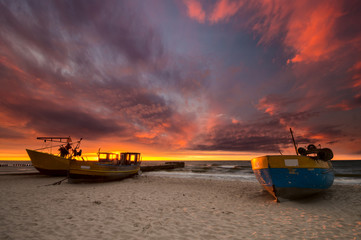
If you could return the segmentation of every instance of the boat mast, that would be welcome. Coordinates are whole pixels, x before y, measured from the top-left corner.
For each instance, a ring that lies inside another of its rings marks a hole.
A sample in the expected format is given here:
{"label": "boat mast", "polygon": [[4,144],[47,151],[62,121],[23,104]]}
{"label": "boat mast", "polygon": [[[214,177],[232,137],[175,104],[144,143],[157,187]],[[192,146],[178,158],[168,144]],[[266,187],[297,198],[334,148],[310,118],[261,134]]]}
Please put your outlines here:
{"label": "boat mast", "polygon": [[295,150],[297,155],[299,155],[297,150],[297,146],[294,138],[292,129],[290,127],[290,131],[292,138]]}

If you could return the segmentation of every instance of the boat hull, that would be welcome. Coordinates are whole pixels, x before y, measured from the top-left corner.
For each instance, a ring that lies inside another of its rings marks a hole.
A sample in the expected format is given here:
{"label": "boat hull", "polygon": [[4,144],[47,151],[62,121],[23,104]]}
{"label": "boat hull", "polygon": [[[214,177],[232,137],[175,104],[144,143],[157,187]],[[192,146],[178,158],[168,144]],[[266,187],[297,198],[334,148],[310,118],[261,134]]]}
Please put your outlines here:
{"label": "boat hull", "polygon": [[252,168],[256,177],[262,186],[276,198],[281,197],[290,199],[303,197],[314,194],[327,189],[332,186],[334,179],[334,173],[330,161],[315,160],[305,156],[282,155],[280,156],[265,156],[252,159]]}
{"label": "boat hull", "polygon": [[66,176],[68,171],[70,159],[65,158],[51,154],[42,152],[39,151],[26,149],[27,152],[31,160],[33,166],[41,173],[46,175],[57,176]]}
{"label": "boat hull", "polygon": [[69,176],[69,182],[73,183],[82,182],[95,182],[112,181],[119,180],[130,177],[139,173],[140,168],[140,164],[130,165],[117,165],[88,161],[77,161],[73,160],[70,163],[68,178]]}

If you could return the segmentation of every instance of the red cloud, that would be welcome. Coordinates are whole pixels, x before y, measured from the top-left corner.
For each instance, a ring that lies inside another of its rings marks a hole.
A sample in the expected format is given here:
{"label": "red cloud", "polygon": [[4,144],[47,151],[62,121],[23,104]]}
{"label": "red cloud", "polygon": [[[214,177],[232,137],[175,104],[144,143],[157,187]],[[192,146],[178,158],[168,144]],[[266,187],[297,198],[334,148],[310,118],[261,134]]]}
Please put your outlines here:
{"label": "red cloud", "polygon": [[297,53],[293,58],[288,61],[293,62],[311,62],[329,58],[330,53],[339,48],[343,43],[338,40],[334,35],[334,29],[336,20],[343,15],[342,9],[338,1],[332,2],[328,1],[324,2],[317,2],[320,3],[312,6],[311,8],[309,4],[299,1],[294,1],[295,5],[291,15],[289,23],[287,27],[288,32],[285,40],[285,44],[295,49]]}
{"label": "red cloud", "polygon": [[201,23],[204,23],[205,19],[205,13],[203,9],[202,10],[202,5],[196,0],[184,0],[184,4],[186,5],[188,12],[187,12],[189,17],[196,20]]}
{"label": "red cloud", "polygon": [[285,108],[291,103],[296,100],[294,100],[288,99],[282,96],[276,95],[267,95],[259,100],[259,102],[257,105],[257,109],[266,113],[272,116],[273,115],[278,114],[282,112],[282,108]]}
{"label": "red cloud", "polygon": [[356,63],[347,71],[349,72],[353,72],[353,76],[352,78],[353,82],[352,87],[356,88],[361,87],[361,61],[360,61]]}
{"label": "red cloud", "polygon": [[271,102],[267,97],[263,97],[263,98],[259,100],[259,102],[257,106],[258,110],[264,110],[265,113],[267,113],[272,116],[273,115],[276,113],[279,108],[277,104],[274,103],[276,102]]}
{"label": "red cloud", "polygon": [[345,100],[340,103],[333,105],[328,106],[328,108],[339,110],[347,111],[352,109],[353,108],[350,104],[350,103]]}
{"label": "red cloud", "polygon": [[360,61],[356,63],[349,69],[349,71],[356,70],[361,70],[361,61]]}
{"label": "red cloud", "polygon": [[335,34],[335,28],[337,20],[345,14],[343,10],[341,1],[319,1],[315,2],[310,0],[308,1],[291,1],[286,4],[275,1],[263,1],[261,4],[257,2],[252,2],[247,5],[247,12],[254,12],[247,23],[247,27],[252,28],[260,37],[259,44],[265,44],[278,37],[282,34],[286,34],[283,41],[286,47],[290,47],[297,52],[295,56],[288,60],[288,62],[310,62],[322,60],[328,58],[330,53],[338,49],[345,43],[339,40]]}
{"label": "red cloud", "polygon": [[25,72],[20,68],[19,67],[8,60],[7,59],[6,57],[2,56],[0,58],[0,64],[1,64],[8,68],[9,69],[22,74],[25,74]]}
{"label": "red cloud", "polygon": [[341,102],[340,103],[328,106],[327,107],[327,108],[339,110],[346,111],[361,107],[361,94],[356,94],[352,99],[344,100]]}
{"label": "red cloud", "polygon": [[[210,23],[215,23],[228,19],[236,14],[243,5],[243,1],[242,1],[241,1],[219,0],[215,5],[212,11],[209,15],[208,19]],[[200,2],[196,0],[183,0],[183,1],[187,8],[187,13],[189,17],[196,20],[201,23],[205,23],[206,17],[206,12],[204,11]]]}
{"label": "red cloud", "polygon": [[330,59],[332,53],[340,49],[347,44],[357,45],[361,38],[360,34],[356,33],[354,37],[348,38],[343,36],[342,21],[350,21],[354,19],[354,15],[347,16],[352,9],[347,2],[321,0],[316,2],[311,0],[299,1],[290,1],[286,3],[279,1],[243,1],[219,0],[212,6],[204,8],[211,10],[206,13],[203,9],[200,3],[196,0],[183,0],[188,9],[188,16],[204,24],[206,17],[210,23],[217,23],[228,19],[233,16],[237,15],[241,26],[251,29],[259,36],[258,44],[266,44],[270,42],[274,39],[282,37],[285,47],[294,51],[295,55],[288,60],[288,63],[305,62],[306,63]]}
{"label": "red cloud", "polygon": [[220,0],[215,6],[215,7],[210,17],[209,16],[209,21],[213,23],[216,23],[222,20],[227,19],[232,16],[236,14],[238,10],[242,7],[243,3],[242,1],[234,1],[224,0]]}

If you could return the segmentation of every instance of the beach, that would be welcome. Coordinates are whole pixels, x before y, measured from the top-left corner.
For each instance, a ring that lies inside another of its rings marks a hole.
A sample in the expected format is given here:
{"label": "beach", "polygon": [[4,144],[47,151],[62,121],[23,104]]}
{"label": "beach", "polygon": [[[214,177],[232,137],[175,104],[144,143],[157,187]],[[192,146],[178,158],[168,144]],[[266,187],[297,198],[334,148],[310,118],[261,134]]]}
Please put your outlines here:
{"label": "beach", "polygon": [[69,184],[66,179],[59,185],[51,185],[64,177],[50,177],[37,174],[20,174],[18,175],[0,175],[0,239],[276,239],[361,239],[361,185],[341,185],[335,184],[328,190],[312,197],[296,201],[284,200],[278,204],[258,183],[237,180],[184,178],[164,176],[143,175],[115,182],[84,184]]}

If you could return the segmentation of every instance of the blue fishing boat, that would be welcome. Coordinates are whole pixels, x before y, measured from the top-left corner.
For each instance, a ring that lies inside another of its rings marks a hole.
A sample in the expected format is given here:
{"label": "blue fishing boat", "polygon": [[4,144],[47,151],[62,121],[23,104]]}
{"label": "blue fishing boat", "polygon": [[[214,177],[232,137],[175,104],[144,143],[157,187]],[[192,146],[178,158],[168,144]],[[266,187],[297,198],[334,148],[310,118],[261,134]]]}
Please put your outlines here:
{"label": "blue fishing boat", "polygon": [[315,145],[310,144],[307,148],[299,148],[297,151],[297,155],[269,155],[255,158],[251,160],[252,168],[257,179],[264,188],[279,201],[279,197],[293,199],[308,196],[330,188],[332,186],[334,179],[334,173],[331,161],[333,154],[330,148],[316,148]]}

